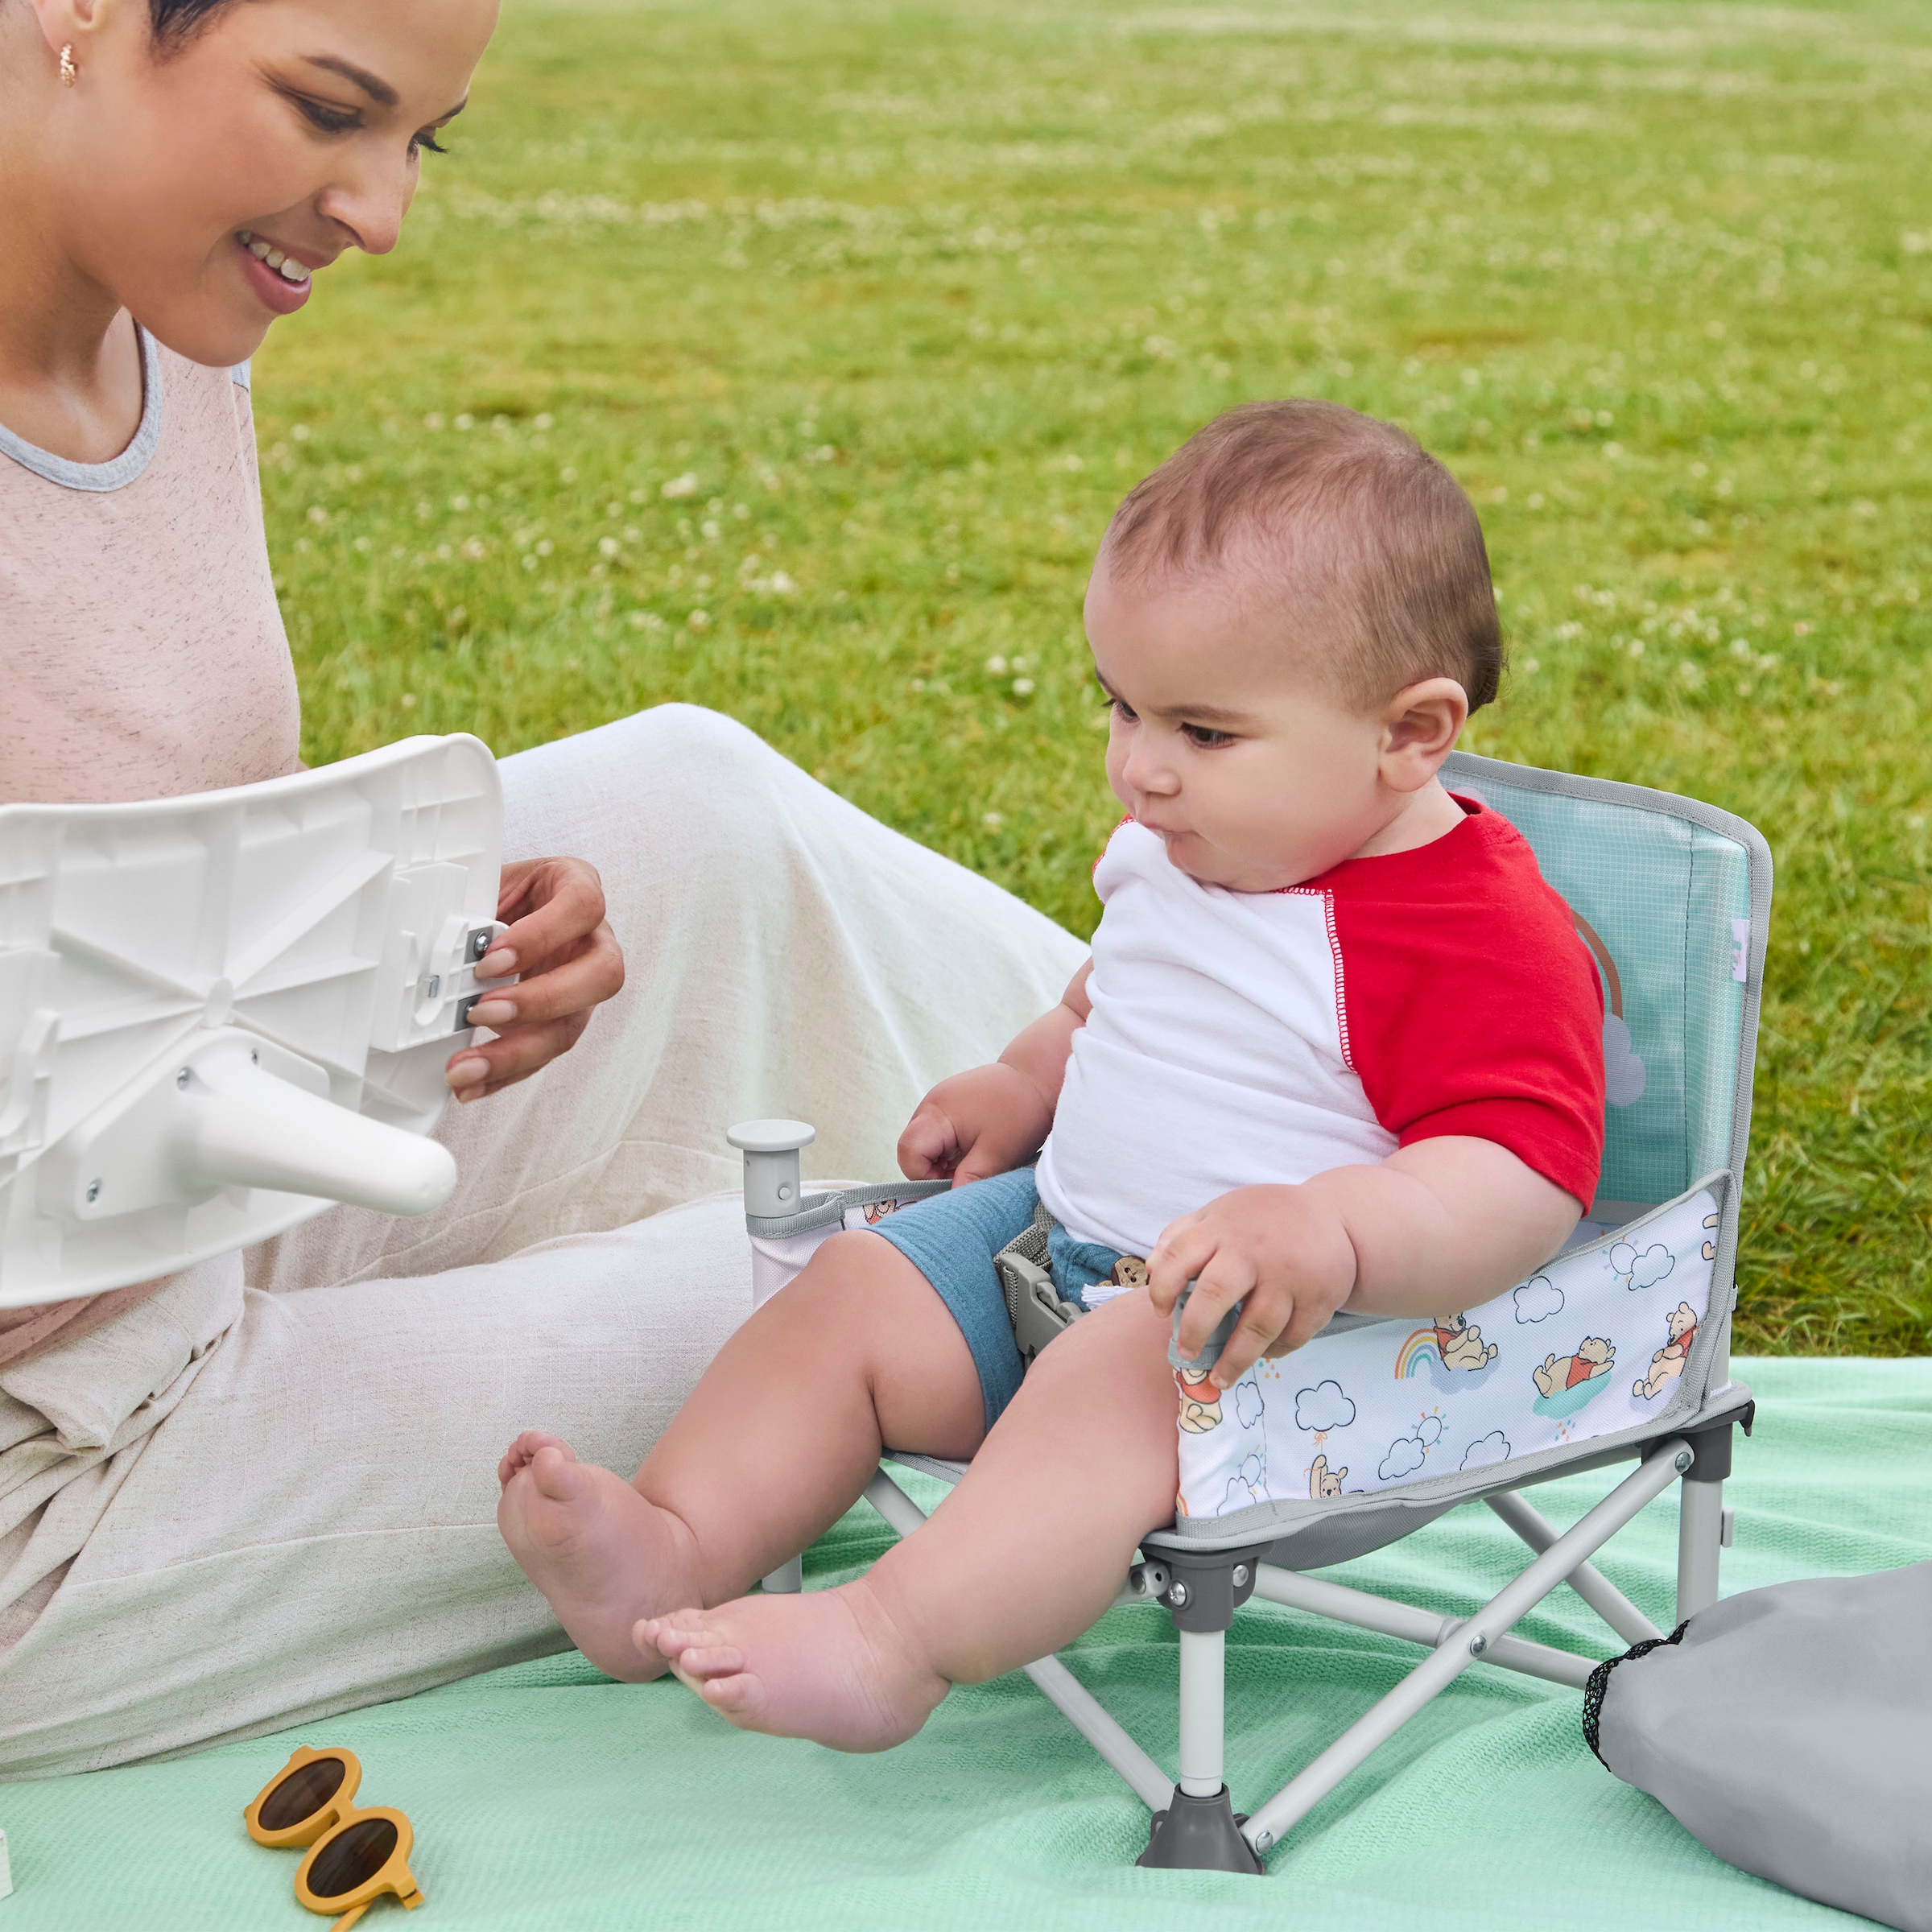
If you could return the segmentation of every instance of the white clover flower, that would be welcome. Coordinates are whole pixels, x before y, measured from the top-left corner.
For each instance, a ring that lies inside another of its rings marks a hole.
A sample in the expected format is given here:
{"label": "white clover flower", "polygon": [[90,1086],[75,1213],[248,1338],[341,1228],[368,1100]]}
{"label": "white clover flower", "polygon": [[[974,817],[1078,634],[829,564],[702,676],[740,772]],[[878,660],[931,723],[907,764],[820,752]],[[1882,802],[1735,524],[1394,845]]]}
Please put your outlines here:
{"label": "white clover flower", "polygon": [[617,539],[609,536],[599,539],[598,549],[601,555],[606,559],[614,559],[619,553],[621,546]]}
{"label": "white clover flower", "polygon": [[998,830],[1004,825],[1003,815],[996,811],[988,811],[982,815],[982,825],[989,830]]}
{"label": "white clover flower", "polygon": [[775,570],[770,578],[770,588],[776,594],[788,595],[795,592],[798,587],[795,581],[782,570]]}
{"label": "white clover flower", "polygon": [[473,536],[465,539],[461,547],[464,555],[473,560],[481,560],[488,555],[488,547],[480,538]]}
{"label": "white clover flower", "polygon": [[689,613],[687,620],[687,626],[696,631],[707,628],[712,621],[708,612],[702,609],[695,609]]}
{"label": "white clover flower", "polygon": [[311,523],[319,526],[326,524],[328,520],[328,511],[320,506],[310,506],[307,511],[307,518]]}
{"label": "white clover flower", "polygon": [[470,498],[463,493],[450,497],[448,500],[449,508],[453,511],[460,513],[468,510],[470,506]]}
{"label": "white clover flower", "polygon": [[423,424],[426,428],[434,431],[441,429],[444,426],[444,419],[441,413],[431,411],[426,415],[423,419]]}
{"label": "white clover flower", "polygon": [[633,525],[626,525],[623,532],[624,541],[635,543],[642,539],[642,531],[638,526]]}
{"label": "white clover flower", "polygon": [[545,411],[536,415],[533,419],[534,427],[539,431],[548,431],[554,425],[554,419],[550,412]]}
{"label": "white clover flower", "polygon": [[578,472],[575,465],[566,465],[559,472],[559,481],[567,485],[575,483],[578,479]]}
{"label": "white clover flower", "polygon": [[1013,679],[1011,688],[1015,696],[1024,696],[1031,695],[1035,689],[1034,682],[1031,678],[1022,676]]}
{"label": "white clover flower", "polygon": [[535,546],[535,554],[540,557],[547,557],[553,553],[554,546],[551,539],[545,538],[539,540]]}
{"label": "white clover flower", "polygon": [[459,431],[466,431],[474,427],[474,417],[466,412],[456,415],[454,419],[454,427]]}
{"label": "white clover flower", "polygon": [[985,670],[989,674],[996,676],[1004,675],[1008,669],[1008,661],[1004,656],[996,654],[988,658],[985,663]]}
{"label": "white clover flower", "polygon": [[308,440],[312,433],[309,425],[299,423],[291,427],[290,434],[294,440],[299,442]]}
{"label": "white clover flower", "polygon": [[715,540],[721,535],[720,526],[716,520],[708,519],[700,526],[700,533],[706,539]]}

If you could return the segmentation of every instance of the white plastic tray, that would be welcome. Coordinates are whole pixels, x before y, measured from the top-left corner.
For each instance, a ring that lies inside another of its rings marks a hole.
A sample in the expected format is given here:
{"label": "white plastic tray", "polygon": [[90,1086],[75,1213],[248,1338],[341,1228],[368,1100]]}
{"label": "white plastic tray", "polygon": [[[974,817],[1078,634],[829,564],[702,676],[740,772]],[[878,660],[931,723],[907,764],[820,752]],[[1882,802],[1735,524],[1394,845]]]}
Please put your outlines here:
{"label": "white plastic tray", "polygon": [[415,737],[328,767],[228,791],[126,804],[0,806],[0,1308],[63,1299],[153,1278],[281,1232],[342,1199],[403,1214],[434,1208],[455,1185],[454,1162],[429,1135],[447,1098],[443,1067],[464,1038],[477,961],[493,935],[501,859],[502,791],[493,757],[477,738]]}

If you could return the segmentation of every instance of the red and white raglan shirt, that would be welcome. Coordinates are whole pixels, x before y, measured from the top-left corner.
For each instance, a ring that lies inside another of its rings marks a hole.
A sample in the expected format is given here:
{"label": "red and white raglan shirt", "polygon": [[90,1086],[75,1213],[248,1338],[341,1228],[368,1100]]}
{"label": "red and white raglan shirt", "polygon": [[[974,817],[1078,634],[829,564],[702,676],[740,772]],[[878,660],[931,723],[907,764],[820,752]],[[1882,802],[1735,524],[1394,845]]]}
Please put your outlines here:
{"label": "red and white raglan shirt", "polygon": [[1090,1019],[1075,1035],[1054,1125],[1035,1172],[1041,1200],[1075,1238],[1144,1257],[1170,1221],[1237,1187],[1301,1182],[1335,1166],[1380,1163],[1397,1148],[1441,1135],[1480,1137],[1500,1144],[1588,1208],[1596,1186],[1604,1139],[1603,1007],[1597,976],[1563,902],[1543,881],[1528,843],[1504,818],[1459,797],[1464,821],[1428,845],[1347,861],[1300,886],[1272,893],[1241,893],[1195,881],[1170,861],[1160,837],[1130,819],[1118,827],[1094,875],[1104,913],[1093,940]]}

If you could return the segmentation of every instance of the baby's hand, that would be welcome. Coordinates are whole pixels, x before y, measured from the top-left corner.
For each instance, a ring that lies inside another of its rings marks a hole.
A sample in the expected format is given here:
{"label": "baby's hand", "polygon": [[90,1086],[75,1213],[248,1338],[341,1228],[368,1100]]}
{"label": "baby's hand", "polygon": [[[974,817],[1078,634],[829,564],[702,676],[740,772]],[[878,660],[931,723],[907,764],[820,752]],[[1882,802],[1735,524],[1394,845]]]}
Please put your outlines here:
{"label": "baby's hand", "polygon": [[1217,1388],[1228,1389],[1258,1357],[1282,1356],[1307,1343],[1348,1298],[1356,1279],[1356,1254],[1340,1211],[1318,1191],[1298,1186],[1257,1186],[1231,1191],[1168,1224],[1148,1258],[1150,1295],[1159,1313],[1170,1315],[1182,1290],[1191,1278],[1195,1284],[1183,1316],[1178,1342],[1183,1356],[1197,1357],[1228,1307],[1243,1301],[1243,1313],[1210,1378]]}
{"label": "baby's hand", "polygon": [[898,1141],[898,1158],[902,1173],[911,1179],[950,1178],[956,1187],[1024,1165],[1039,1150],[1052,1124],[1052,1109],[1036,1084],[1012,1066],[995,1062],[941,1081],[922,1101]]}

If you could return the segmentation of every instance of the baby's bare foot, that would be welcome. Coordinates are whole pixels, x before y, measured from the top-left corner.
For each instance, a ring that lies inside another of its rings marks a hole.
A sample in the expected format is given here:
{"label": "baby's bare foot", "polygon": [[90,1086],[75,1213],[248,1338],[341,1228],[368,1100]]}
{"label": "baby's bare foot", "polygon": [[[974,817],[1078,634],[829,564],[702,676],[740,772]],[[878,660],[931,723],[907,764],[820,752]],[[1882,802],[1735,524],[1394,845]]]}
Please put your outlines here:
{"label": "baby's bare foot", "polygon": [[677,1675],[737,1727],[784,1736],[802,1736],[850,1752],[884,1750],[914,1735],[951,1687],[947,1681],[918,1656],[863,1580],[834,1590],[799,1595],[750,1596],[707,1610],[687,1610],[638,1622],[634,1636],[642,1656],[667,1657]]}
{"label": "baby's bare foot", "polygon": [[630,1641],[638,1618],[693,1595],[690,1561],[682,1530],[613,1472],[578,1462],[567,1443],[540,1431],[527,1431],[514,1443],[499,1465],[503,1489],[497,1513],[500,1533],[524,1571],[542,1592],[572,1641],[597,1668],[624,1681],[641,1682],[662,1674],[666,1665]]}

